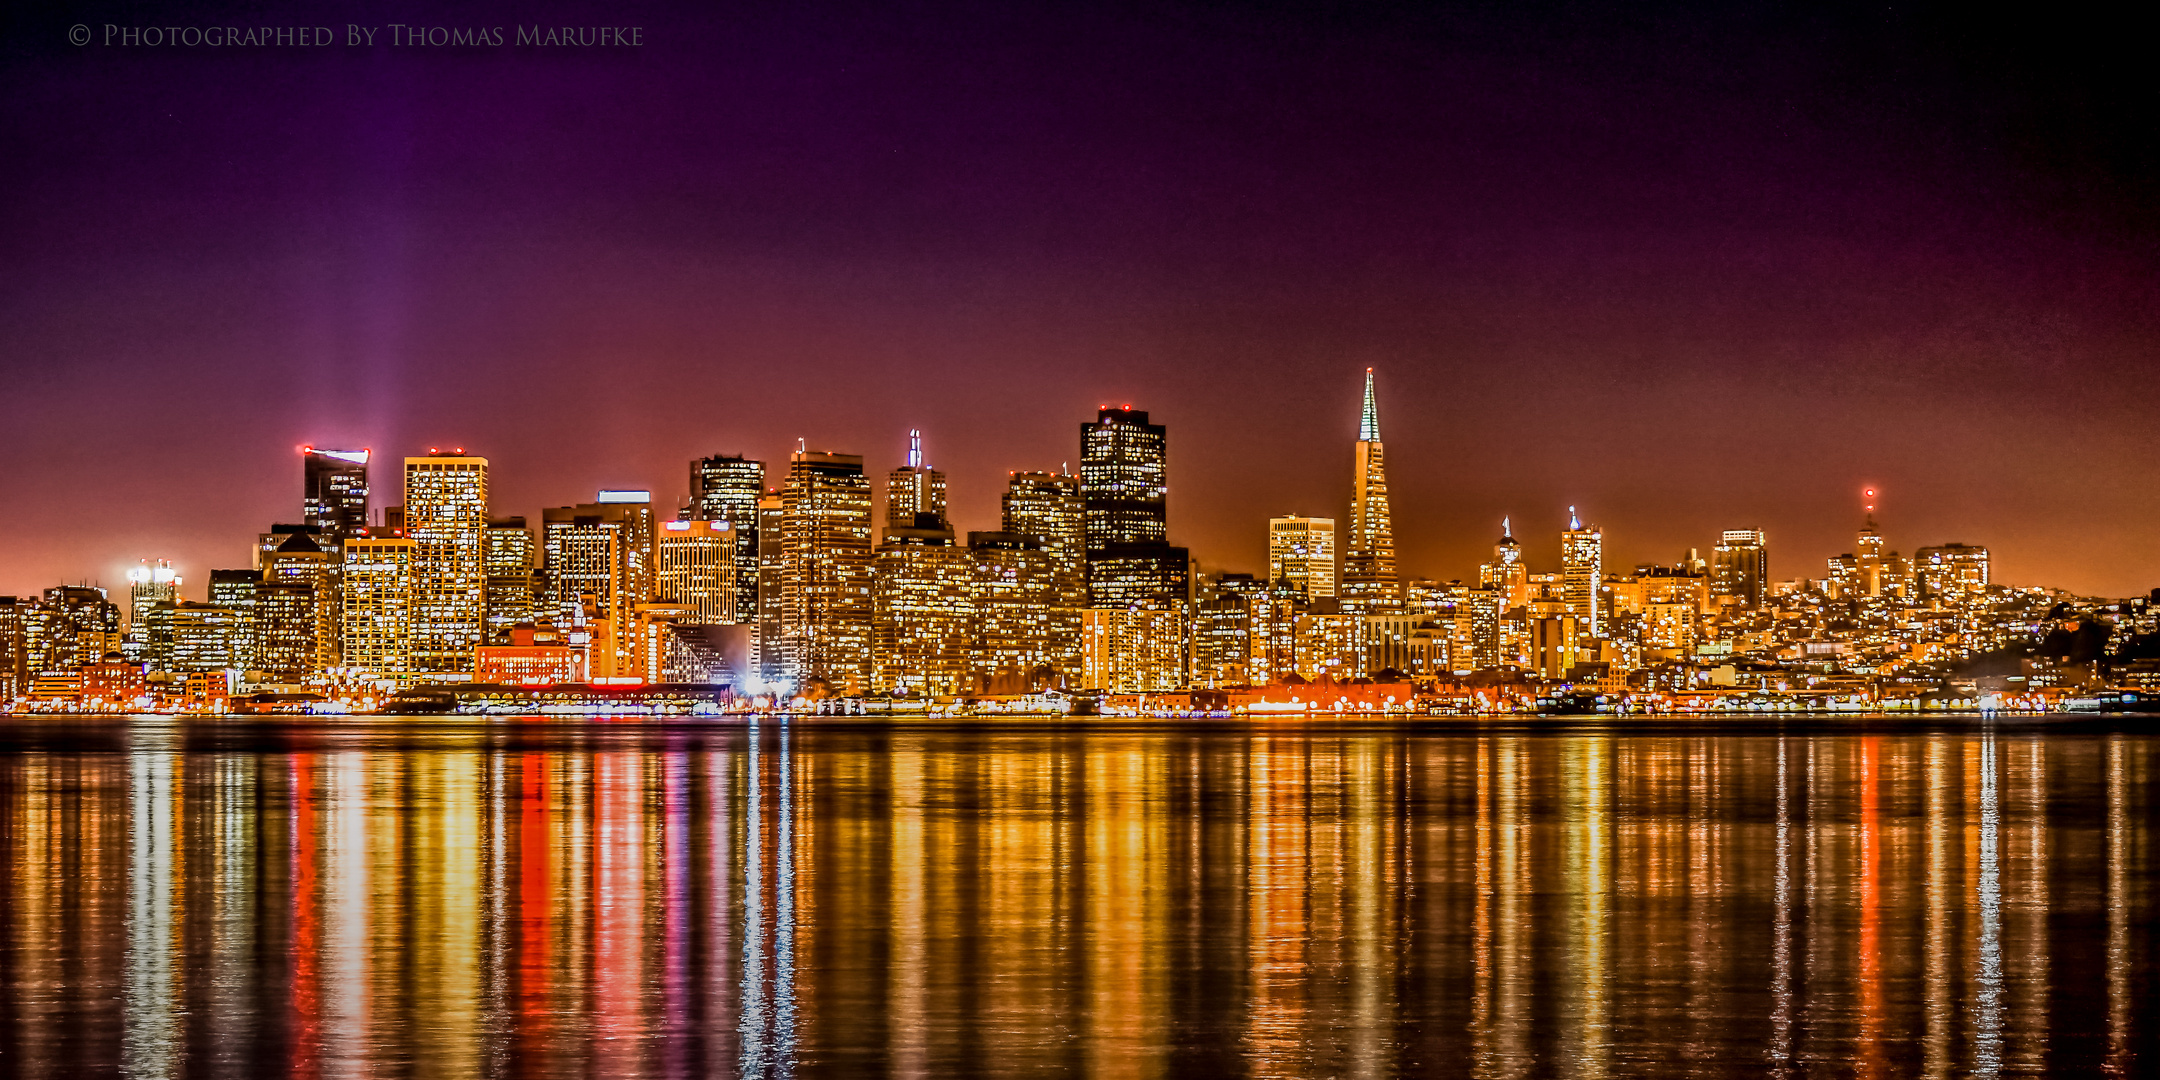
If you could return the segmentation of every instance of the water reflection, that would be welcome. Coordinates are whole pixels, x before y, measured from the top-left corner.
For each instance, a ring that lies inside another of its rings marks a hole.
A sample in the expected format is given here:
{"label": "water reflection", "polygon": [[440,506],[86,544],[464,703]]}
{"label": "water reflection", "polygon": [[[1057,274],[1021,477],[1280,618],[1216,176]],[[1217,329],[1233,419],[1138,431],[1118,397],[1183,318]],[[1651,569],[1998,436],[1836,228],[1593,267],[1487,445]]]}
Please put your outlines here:
{"label": "water reflection", "polygon": [[2146,1016],[2154,738],[2008,731],[1649,735],[1276,726],[617,726],[540,724],[20,728],[1,763],[0,1056],[14,1076],[580,1076],[1570,1076],[1848,1072],[1863,1075],[2140,1074],[2154,1052]]}

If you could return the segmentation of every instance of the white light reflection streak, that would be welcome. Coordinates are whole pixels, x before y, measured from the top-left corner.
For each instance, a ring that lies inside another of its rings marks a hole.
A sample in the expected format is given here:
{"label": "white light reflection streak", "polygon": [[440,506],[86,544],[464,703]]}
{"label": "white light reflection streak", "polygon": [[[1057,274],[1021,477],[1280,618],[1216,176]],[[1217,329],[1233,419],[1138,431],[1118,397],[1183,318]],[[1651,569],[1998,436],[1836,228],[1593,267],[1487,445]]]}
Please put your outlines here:
{"label": "white light reflection streak", "polygon": [[127,966],[125,980],[125,1014],[122,1051],[123,1073],[130,1077],[163,1077],[177,1074],[180,1035],[174,1000],[172,880],[174,831],[172,734],[164,732],[139,732],[130,757],[130,841]]}
{"label": "white light reflection streak", "polygon": [[1792,1063],[1793,998],[1792,974],[1792,869],[1790,801],[1786,736],[1780,735],[1777,748],[1775,859],[1773,966],[1773,1006],[1770,1056],[1778,1075],[1788,1074]]}
{"label": "white light reflection streak", "polygon": [[1978,893],[1980,924],[1980,950],[1975,1001],[1974,1034],[1974,1076],[1995,1077],[2001,1075],[2003,1031],[2003,994],[2002,918],[1998,853],[1999,811],[1997,796],[1996,744],[1992,732],[1981,743],[1980,873]]}

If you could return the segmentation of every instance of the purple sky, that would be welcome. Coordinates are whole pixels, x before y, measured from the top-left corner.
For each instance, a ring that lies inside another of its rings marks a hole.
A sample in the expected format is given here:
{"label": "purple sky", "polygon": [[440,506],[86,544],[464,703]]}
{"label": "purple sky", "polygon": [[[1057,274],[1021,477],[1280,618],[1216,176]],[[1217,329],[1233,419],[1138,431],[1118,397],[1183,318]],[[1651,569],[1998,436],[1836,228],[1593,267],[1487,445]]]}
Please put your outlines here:
{"label": "purple sky", "polygon": [[[2127,29],[2093,22],[1985,25],[1922,10],[1843,15],[1774,7],[1371,10],[871,4],[767,11],[630,5],[605,21],[644,27],[639,49],[391,48],[230,49],[69,45],[70,24],[212,25],[416,20],[401,8],[284,18],[249,7],[53,7],[9,22],[0,67],[0,594],[86,579],[116,586],[137,558],[172,558],[198,594],[209,567],[245,565],[253,533],[299,515],[299,443],[377,449],[379,504],[397,501],[395,458],[453,444],[491,457],[498,513],[590,500],[597,487],[649,487],[672,506],[693,455],[737,451],[781,463],[796,438],[894,467],[914,426],[949,479],[959,528],[992,528],[1006,473],[1074,459],[1078,425],[1105,401],[1148,409],[1171,430],[1173,535],[1211,568],[1260,569],[1267,515],[1344,514],[1362,368],[1377,367],[1404,571],[1443,578],[1473,574],[1506,513],[1546,569],[1569,503],[1606,529],[1609,566],[1668,560],[1734,526],[1769,530],[1774,576],[1822,576],[1824,557],[1850,549],[1862,485],[1882,487],[1882,527],[1900,550],[1958,539],[1992,548],[1998,579],[2121,595],[2160,587],[2160,341],[2153,93]],[[434,25],[592,24],[612,7],[449,5]]]}

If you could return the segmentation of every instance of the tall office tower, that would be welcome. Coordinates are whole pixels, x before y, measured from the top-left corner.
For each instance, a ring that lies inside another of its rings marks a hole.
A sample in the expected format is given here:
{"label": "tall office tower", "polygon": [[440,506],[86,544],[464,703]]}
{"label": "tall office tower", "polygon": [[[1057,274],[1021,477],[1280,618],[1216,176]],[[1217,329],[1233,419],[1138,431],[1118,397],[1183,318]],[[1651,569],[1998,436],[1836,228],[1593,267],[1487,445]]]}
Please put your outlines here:
{"label": "tall office tower", "polygon": [[170,648],[164,670],[174,672],[199,672],[233,670],[241,666],[236,654],[246,647],[247,629],[239,613],[219,605],[181,600],[171,605]]}
{"label": "tall office tower", "polygon": [[1002,532],[1037,537],[1053,569],[1061,604],[1076,610],[1086,605],[1086,514],[1078,477],[1060,472],[1014,472],[1002,500]]}
{"label": "tall office tower", "polygon": [[656,586],[655,551],[656,524],[651,507],[650,491],[600,490],[596,501],[616,524],[614,556],[610,571],[609,612],[629,612],[638,605],[652,602]]}
{"label": "tall office tower", "polygon": [[758,622],[758,592],[755,584],[758,579],[761,537],[758,507],[763,494],[764,464],[737,456],[716,455],[691,462],[691,516],[700,520],[726,522],[731,526],[736,546],[735,569],[737,608],[736,623]]}
{"label": "tall office tower", "polygon": [[731,523],[725,520],[680,520],[664,523],[656,540],[656,603],[687,608],[693,613],[684,623],[700,625],[734,624],[740,621],[737,594],[736,540]]}
{"label": "tall office tower", "polygon": [[403,683],[411,680],[414,657],[412,601],[420,558],[420,542],[410,538],[356,537],[345,542],[341,569],[343,666],[360,680],[379,683]]}
{"label": "tall office tower", "polygon": [[1512,537],[1509,519],[1503,518],[1503,536],[1495,543],[1493,560],[1480,566],[1479,587],[1497,589],[1502,611],[1524,606],[1529,600],[1528,572],[1520,544]]}
{"label": "tall office tower", "polygon": [[969,549],[956,546],[954,534],[929,511],[915,515],[918,527],[889,526],[874,558],[872,623],[873,689],[919,697],[953,696],[971,689],[970,663],[975,643],[974,567]]}
{"label": "tall office tower", "polygon": [[304,523],[317,527],[334,544],[368,526],[369,493],[367,469],[371,454],[370,450],[346,451],[319,449],[310,446],[302,448],[304,463]]}
{"label": "tall office tower", "polygon": [[544,509],[542,543],[552,600],[556,605],[578,602],[583,595],[593,597],[601,617],[627,617],[636,605],[651,601],[654,589],[654,531],[649,492],[602,490],[594,503]]}
{"label": "tall office tower", "polygon": [[[319,667],[316,655],[318,606],[313,588],[301,582],[260,583],[255,589],[249,638],[249,669],[261,672],[269,682],[296,684]],[[333,667],[344,663],[341,656]]]}
{"label": "tall office tower", "polygon": [[1165,427],[1148,423],[1147,412],[1104,407],[1095,421],[1081,425],[1081,481],[1085,518],[1088,602],[1091,607],[1127,607],[1138,604],[1183,608],[1192,596],[1188,551],[1167,544],[1167,480]]}
{"label": "tall office tower", "polygon": [[784,562],[783,527],[786,507],[778,494],[768,494],[760,498],[757,508],[758,568],[753,580],[756,599],[756,662],[759,678],[769,683],[787,678],[787,656],[781,632],[784,621]]}
{"label": "tall office tower", "polygon": [[338,655],[337,588],[333,557],[319,546],[314,533],[305,530],[285,534],[284,542],[262,563],[263,583],[296,584],[309,589],[311,614],[307,639],[296,647],[303,648],[309,659],[304,670],[308,673],[318,673],[336,665]]}
{"label": "tall office tower", "polygon": [[1309,598],[1336,597],[1335,522],[1331,518],[1293,517],[1269,518],[1269,581],[1286,581],[1296,586]]}
{"label": "tall office tower", "polygon": [[151,606],[157,603],[178,601],[181,578],[166,560],[160,559],[153,565],[146,561],[127,572],[130,585],[129,596],[128,627],[131,634]]}
{"label": "tall office tower", "polygon": [[484,543],[486,644],[508,645],[512,627],[535,620],[533,572],[535,568],[536,546],[525,519],[521,516],[488,520]]}
{"label": "tall office tower", "polygon": [[1037,535],[1003,532],[969,532],[968,551],[973,563],[974,638],[970,670],[975,689],[988,694],[1017,694],[1058,686],[1079,676],[1080,610],[1062,600],[1059,571]]}
{"label": "tall office tower", "polygon": [[1246,673],[1252,685],[1266,685],[1282,683],[1296,673],[1296,629],[1298,616],[1311,602],[1289,582],[1277,581],[1246,595],[1248,655]]}
{"label": "tall office tower", "polygon": [[28,633],[29,614],[34,603],[33,598],[14,596],[0,596],[0,708],[9,705],[28,691],[31,672],[29,664]]}
{"label": "tall office tower", "polygon": [[1603,581],[1602,564],[1602,532],[1596,526],[1584,527],[1571,506],[1569,528],[1562,533],[1562,557],[1565,599],[1571,615],[1577,619],[1584,638],[1594,639],[1602,636],[1602,614],[1600,602],[1600,589]]}
{"label": "tall office tower", "polygon": [[1392,531],[1392,517],[1384,466],[1384,454],[1377,421],[1377,410],[1372,368],[1367,370],[1358,440],[1355,447],[1351,514],[1343,561],[1341,594],[1345,608],[1363,614],[1382,613],[1399,609],[1402,595]]}
{"label": "tall office tower", "polygon": [[1764,533],[1757,529],[1724,530],[1713,554],[1712,592],[1714,596],[1735,598],[1741,606],[1751,608],[1759,606],[1764,598],[1768,579],[1767,556]]}
{"label": "tall office tower", "polygon": [[267,569],[272,556],[295,534],[305,534],[320,550],[328,550],[333,543],[317,526],[306,524],[272,524],[269,531],[258,534],[253,555],[253,565],[257,570]]}
{"label": "tall office tower", "polygon": [[246,569],[214,569],[209,572],[208,595],[210,604],[232,610],[237,615],[241,627],[232,646],[233,667],[243,670],[257,670],[255,645],[257,612],[256,603],[262,582],[261,571]]}
{"label": "tall office tower", "polygon": [[872,492],[861,456],[800,450],[791,454],[789,472],[781,492],[781,644],[787,677],[801,690],[817,679],[834,692],[861,693],[870,683],[872,600]]}
{"label": "tall office tower", "polygon": [[488,460],[460,452],[405,458],[404,529],[413,543],[411,641],[412,671],[423,676],[466,677],[473,671],[474,650],[483,641],[485,608],[485,535],[488,518]]}
{"label": "tall office tower", "polygon": [[943,525],[947,520],[946,483],[943,472],[925,467],[920,430],[910,430],[906,465],[888,474],[886,526],[893,528],[929,527],[922,523],[929,519]]}
{"label": "tall office tower", "polygon": [[1956,603],[1978,600],[1985,596],[1990,582],[1989,554],[1986,547],[1952,542],[1943,545],[1918,549],[1914,558],[1914,574],[1924,597]]}

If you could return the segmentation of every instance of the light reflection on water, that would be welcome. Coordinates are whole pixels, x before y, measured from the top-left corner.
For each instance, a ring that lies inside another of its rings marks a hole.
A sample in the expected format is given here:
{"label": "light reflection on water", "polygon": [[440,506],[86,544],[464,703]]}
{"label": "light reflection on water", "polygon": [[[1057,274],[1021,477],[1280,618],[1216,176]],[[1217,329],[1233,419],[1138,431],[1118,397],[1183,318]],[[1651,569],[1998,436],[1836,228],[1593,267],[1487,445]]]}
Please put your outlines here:
{"label": "light reflection on water", "polygon": [[0,762],[0,1071],[19,1076],[1104,1076],[2024,1075],[2045,1072],[2139,1075],[2156,1051],[2150,1031],[2153,737],[2033,728],[1538,732],[1467,725],[919,724],[250,723],[199,725],[10,721]]}

